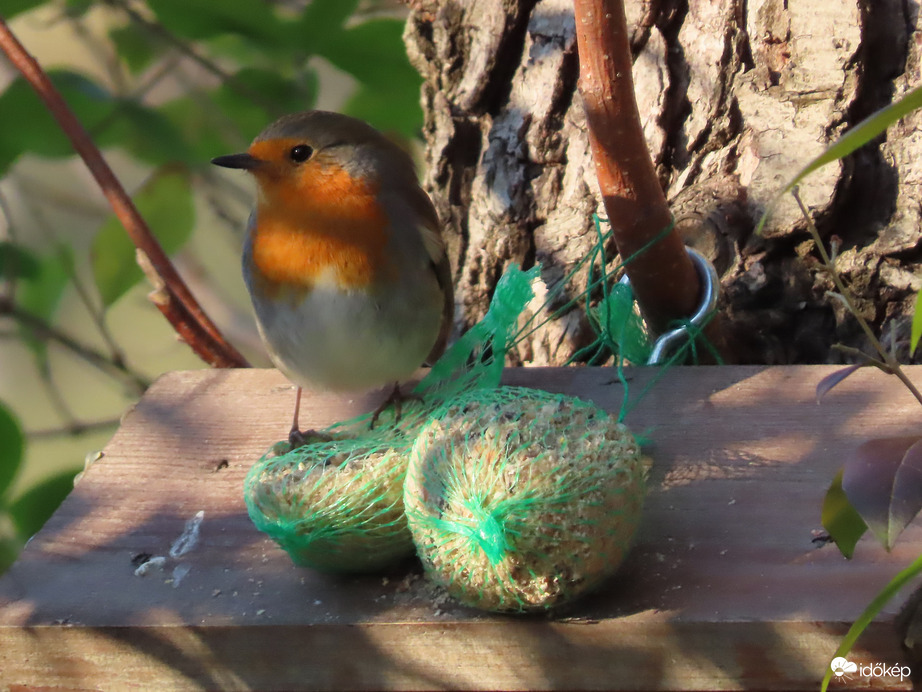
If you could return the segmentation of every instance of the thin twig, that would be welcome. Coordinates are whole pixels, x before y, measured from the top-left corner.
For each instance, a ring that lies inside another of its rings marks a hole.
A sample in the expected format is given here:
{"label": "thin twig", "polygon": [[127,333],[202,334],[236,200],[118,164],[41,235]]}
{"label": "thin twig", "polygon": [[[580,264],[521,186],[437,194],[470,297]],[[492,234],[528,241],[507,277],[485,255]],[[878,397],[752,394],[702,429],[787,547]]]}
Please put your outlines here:
{"label": "thin twig", "polygon": [[843,344],[833,344],[831,348],[844,354],[863,361],[865,365],[874,367],[879,369],[887,374],[894,374],[890,366],[886,363],[859,349]]}
{"label": "thin twig", "polygon": [[47,393],[52,405],[57,411],[59,416],[66,421],[66,425],[73,425],[77,423],[77,418],[70,408],[61,390],[57,385],[54,380],[51,373],[50,363],[48,358],[36,358],[36,366],[39,373],[39,377],[45,387]]}
{"label": "thin twig", "polygon": [[66,436],[71,437],[75,437],[103,430],[107,430],[117,427],[120,421],[117,418],[86,422],[75,421],[63,426],[36,430],[27,432],[27,437],[32,440],[43,439],[51,439]]}
{"label": "thin twig", "polygon": [[162,65],[155,71],[147,81],[139,86],[133,93],[119,98],[112,109],[89,130],[91,137],[98,137],[112,126],[117,124],[123,119],[127,104],[142,104],[143,98],[166,77],[172,75],[180,58],[175,60],[165,59]]}
{"label": "thin twig", "polygon": [[108,77],[114,87],[114,91],[122,97],[127,88],[126,80],[117,53],[110,48],[110,44],[99,41],[87,27],[82,16],[77,16],[71,13],[64,16],[64,20],[69,24],[71,30],[98,63],[104,65]]}
{"label": "thin twig", "polygon": [[112,362],[121,365],[126,365],[125,353],[112,334],[107,324],[105,311],[97,308],[93,301],[89,291],[77,274],[76,269],[68,267],[69,277],[76,290],[79,298],[90,315],[92,320],[109,351]]}
{"label": "thin twig", "polygon": [[[107,325],[104,310],[95,304],[90,291],[80,277],[76,268],[72,262],[62,262],[62,268],[70,282],[74,287],[78,297],[93,321],[99,333],[109,350],[111,362],[126,365],[125,353],[115,340]],[[32,215],[43,237],[44,245],[50,247],[58,246],[60,242],[54,231],[49,225],[41,207],[31,207]]]}
{"label": "thin twig", "polygon": [[150,381],[140,374],[133,371],[123,363],[115,362],[95,349],[78,341],[74,338],[53,326],[40,317],[24,310],[7,300],[0,300],[0,315],[10,317],[35,334],[38,338],[51,340],[65,347],[73,353],[100,370],[108,374],[117,376],[133,384],[140,392],[150,386]]}
{"label": "thin twig", "polygon": [[[22,45],[0,16],[0,47],[40,96],[88,167],[134,243],[148,260],[150,267],[143,267],[157,292],[157,305],[184,339],[203,360],[216,367],[239,367],[248,365],[242,355],[225,340],[217,328],[200,307],[142,218],[86,131],[67,106],[41,67]],[[182,324],[172,321],[177,316],[188,321]]]}
{"label": "thin twig", "polygon": [[[854,305],[851,294],[835,267],[834,262],[827,251],[813,220],[799,194],[799,188],[795,187],[791,192],[798,204],[806,220],[808,230],[821,257],[822,262],[829,272],[839,294],[845,302],[851,312],[857,317],[857,310]],[[885,351],[868,323],[862,319],[858,319],[859,324],[877,352],[883,355]]]}
{"label": "thin twig", "polygon": [[799,187],[795,186],[791,191],[806,221],[808,231],[817,249],[824,267],[836,286],[838,298],[844,303],[849,312],[853,315],[881,359],[875,359],[860,351],[846,346],[838,345],[838,350],[855,355],[859,354],[872,365],[897,377],[918,401],[922,405],[922,394],[905,373],[896,357],[882,345],[866,320],[861,316],[856,307],[853,295],[836,269],[834,260],[827,251],[817,228],[806,206],[799,195]]}
{"label": "thin twig", "polygon": [[[0,284],[0,299],[14,300],[17,286],[15,260],[11,252],[4,259],[0,259],[0,276],[5,276]],[[15,240],[15,228],[11,210],[4,194],[0,190],[0,213],[6,222],[6,233],[0,235],[0,242],[8,242],[12,244]]]}

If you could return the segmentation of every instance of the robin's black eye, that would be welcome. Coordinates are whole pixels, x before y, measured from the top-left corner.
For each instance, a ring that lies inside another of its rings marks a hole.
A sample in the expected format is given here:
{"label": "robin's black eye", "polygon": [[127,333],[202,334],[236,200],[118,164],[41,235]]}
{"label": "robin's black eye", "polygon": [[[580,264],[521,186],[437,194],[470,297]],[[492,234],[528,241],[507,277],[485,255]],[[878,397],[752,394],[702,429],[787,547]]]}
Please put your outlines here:
{"label": "robin's black eye", "polygon": [[301,163],[309,159],[313,153],[312,147],[302,144],[294,146],[290,151],[289,154],[290,159],[296,163]]}

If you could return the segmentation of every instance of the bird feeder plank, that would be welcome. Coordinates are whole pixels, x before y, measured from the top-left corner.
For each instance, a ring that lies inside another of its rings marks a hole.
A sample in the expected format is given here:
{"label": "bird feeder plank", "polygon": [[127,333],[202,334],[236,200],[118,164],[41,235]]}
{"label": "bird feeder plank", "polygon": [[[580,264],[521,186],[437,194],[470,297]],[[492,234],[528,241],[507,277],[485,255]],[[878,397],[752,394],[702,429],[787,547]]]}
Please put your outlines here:
{"label": "bird feeder plank", "polygon": [[[207,370],[170,373],[160,378],[124,417],[121,427],[67,499],[0,581],[0,687],[276,689],[737,689],[815,689],[847,628],[881,587],[922,552],[922,529],[911,524],[890,554],[866,536],[849,562],[831,545],[816,540],[824,491],[849,452],[867,438],[919,434],[919,412],[896,380],[866,368],[844,381],[817,406],[814,386],[836,366],[673,368],[639,400],[625,421],[648,440],[654,467],[639,535],[621,571],[598,592],[550,616],[502,617],[460,607],[428,584],[414,560],[379,576],[335,576],[295,567],[284,552],[249,522],[242,495],[246,471],[273,443],[286,437],[294,390],[273,370]],[[616,413],[624,391],[610,368],[507,369],[506,383],[580,396]],[[849,659],[860,662],[903,663],[893,618],[901,603],[894,602],[870,627]],[[302,424],[317,428],[374,408],[374,399],[306,393],[302,405]],[[637,397],[659,371],[638,367],[627,371],[631,395]],[[910,681],[889,680],[890,689],[911,689]],[[906,370],[918,382],[922,365]]]}

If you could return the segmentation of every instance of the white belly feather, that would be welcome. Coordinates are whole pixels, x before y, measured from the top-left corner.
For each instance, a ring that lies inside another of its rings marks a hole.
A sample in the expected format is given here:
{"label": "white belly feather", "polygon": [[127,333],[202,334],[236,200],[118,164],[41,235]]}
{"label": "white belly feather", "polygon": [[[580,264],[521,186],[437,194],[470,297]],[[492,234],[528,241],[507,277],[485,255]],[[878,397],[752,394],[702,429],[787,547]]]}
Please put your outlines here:
{"label": "white belly feather", "polygon": [[[299,303],[284,299],[257,306],[257,322],[275,365],[294,382],[301,385],[341,391],[368,389],[404,379],[422,365],[437,337],[441,320],[441,297],[434,274],[427,272],[410,285],[397,286],[376,300],[363,292],[345,292],[330,282],[318,282]],[[261,299],[254,295],[254,303]]]}

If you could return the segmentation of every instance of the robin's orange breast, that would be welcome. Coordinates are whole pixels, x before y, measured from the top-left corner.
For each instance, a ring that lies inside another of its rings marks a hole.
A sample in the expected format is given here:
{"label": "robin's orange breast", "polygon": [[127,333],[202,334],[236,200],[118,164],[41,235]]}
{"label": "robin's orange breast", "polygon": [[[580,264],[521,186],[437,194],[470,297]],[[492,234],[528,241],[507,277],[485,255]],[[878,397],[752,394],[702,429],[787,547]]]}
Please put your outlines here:
{"label": "robin's orange breast", "polygon": [[307,172],[297,183],[265,181],[252,234],[252,257],[255,273],[270,286],[309,289],[319,280],[334,280],[344,289],[355,289],[369,285],[382,270],[388,233],[388,218],[377,201],[374,186],[353,178],[339,167],[331,170]]}

